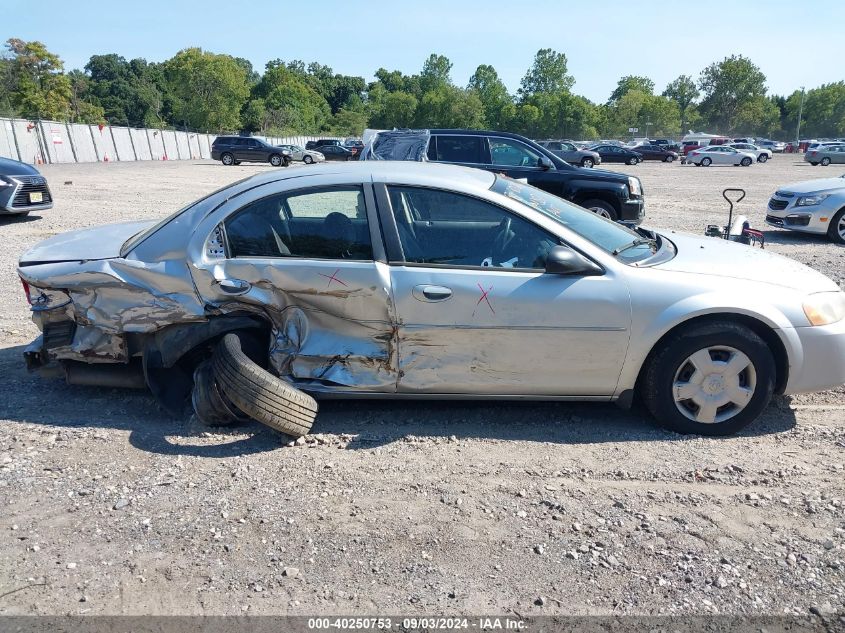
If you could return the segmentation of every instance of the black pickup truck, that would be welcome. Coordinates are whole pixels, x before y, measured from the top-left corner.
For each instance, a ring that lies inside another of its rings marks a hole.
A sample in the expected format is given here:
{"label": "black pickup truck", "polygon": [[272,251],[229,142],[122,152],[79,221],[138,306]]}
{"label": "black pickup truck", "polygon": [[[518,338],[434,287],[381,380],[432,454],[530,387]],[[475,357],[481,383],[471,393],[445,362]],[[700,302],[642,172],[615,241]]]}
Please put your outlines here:
{"label": "black pickup truck", "polygon": [[[362,159],[424,160],[469,166],[504,174],[512,178],[525,180],[532,185],[591,210],[607,218],[640,224],[645,214],[642,184],[638,178],[614,172],[573,166],[522,135],[504,132],[454,129],[431,129],[427,130],[402,130],[379,132],[364,151]],[[428,143],[418,151],[408,150],[413,144],[415,132],[420,143]],[[379,145],[389,152],[399,151],[401,155],[391,156],[380,155]]]}

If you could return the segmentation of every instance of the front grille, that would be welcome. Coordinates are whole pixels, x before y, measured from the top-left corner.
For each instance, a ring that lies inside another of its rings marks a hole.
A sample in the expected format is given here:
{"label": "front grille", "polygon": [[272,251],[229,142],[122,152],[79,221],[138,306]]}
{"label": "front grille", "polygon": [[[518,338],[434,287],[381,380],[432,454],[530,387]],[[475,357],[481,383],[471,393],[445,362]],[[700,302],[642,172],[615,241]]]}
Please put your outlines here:
{"label": "front grille", "polygon": [[[12,202],[12,207],[17,208],[23,208],[52,203],[52,197],[45,178],[38,176],[14,176],[13,179],[20,183],[17,189]],[[30,202],[30,193],[39,192],[42,194],[42,202]]]}
{"label": "front grille", "polygon": [[775,217],[777,216],[767,215],[766,218],[766,222],[780,226],[784,226],[784,222],[783,218]]}
{"label": "front grille", "polygon": [[768,204],[769,209],[777,211],[783,210],[788,206],[789,202],[786,200],[779,200],[775,198],[771,198]]}
{"label": "front grille", "polygon": [[49,349],[70,345],[72,342],[76,325],[74,321],[67,320],[46,323],[43,329],[43,340],[44,348]]}

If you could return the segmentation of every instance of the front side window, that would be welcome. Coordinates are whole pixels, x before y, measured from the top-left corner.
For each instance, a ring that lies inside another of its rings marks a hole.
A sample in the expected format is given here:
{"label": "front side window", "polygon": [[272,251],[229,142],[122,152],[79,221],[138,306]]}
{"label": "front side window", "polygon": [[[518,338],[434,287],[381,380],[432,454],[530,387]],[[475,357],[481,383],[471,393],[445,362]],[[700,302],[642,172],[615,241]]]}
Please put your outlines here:
{"label": "front side window", "polygon": [[489,140],[492,163],[494,165],[525,167],[537,167],[540,155],[529,147],[515,140],[500,138],[490,138]]}
{"label": "front side window", "polygon": [[406,263],[448,265],[463,267],[543,269],[548,251],[560,242],[556,237],[530,222],[488,202],[453,192],[425,188],[390,186],[388,191]]}
{"label": "front side window", "polygon": [[[545,215],[609,253],[629,244],[634,240],[641,238],[639,234],[617,223],[599,216],[583,208],[537,188],[506,177],[498,176],[490,190],[516,200]],[[653,253],[650,246],[644,244],[618,252],[618,259],[627,263],[635,262],[650,257]]]}
{"label": "front side window", "polygon": [[372,260],[373,256],[363,191],[360,187],[338,187],[274,195],[252,202],[229,217],[224,223],[230,257],[288,257],[330,259]]}

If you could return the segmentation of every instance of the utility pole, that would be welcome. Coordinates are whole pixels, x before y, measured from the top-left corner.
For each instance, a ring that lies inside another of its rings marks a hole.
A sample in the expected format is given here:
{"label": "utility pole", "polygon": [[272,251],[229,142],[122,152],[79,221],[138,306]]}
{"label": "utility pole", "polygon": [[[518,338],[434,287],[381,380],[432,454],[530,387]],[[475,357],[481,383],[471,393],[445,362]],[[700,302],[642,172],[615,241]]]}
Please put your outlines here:
{"label": "utility pole", "polygon": [[798,119],[797,123],[796,132],[796,151],[798,151],[800,144],[800,130],[803,107],[805,92],[805,88],[803,85],[801,88],[801,98],[800,102]]}

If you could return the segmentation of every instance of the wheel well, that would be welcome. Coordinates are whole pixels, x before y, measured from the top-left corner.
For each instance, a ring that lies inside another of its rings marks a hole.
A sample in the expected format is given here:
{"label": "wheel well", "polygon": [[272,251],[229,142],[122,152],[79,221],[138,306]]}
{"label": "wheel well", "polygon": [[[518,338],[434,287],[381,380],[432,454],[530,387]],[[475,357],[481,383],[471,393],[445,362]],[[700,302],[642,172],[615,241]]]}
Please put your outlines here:
{"label": "wheel well", "polygon": [[775,394],[781,394],[786,386],[789,375],[789,359],[785,348],[781,340],[771,327],[756,318],[745,315],[733,313],[713,313],[692,318],[677,325],[664,334],[654,345],[642,365],[638,375],[636,389],[639,393],[640,382],[654,354],[660,349],[662,344],[671,336],[700,324],[716,321],[730,321],[744,325],[753,331],[765,342],[773,354],[775,362]]}
{"label": "wheel well", "polygon": [[597,200],[608,203],[617,213],[620,212],[620,203],[613,195],[606,192],[598,191],[596,192],[589,192],[581,194],[575,198],[576,204],[582,205],[586,202],[592,200]]}

